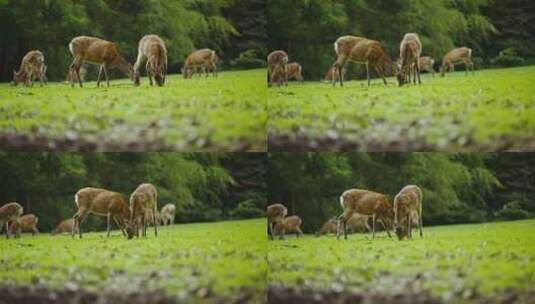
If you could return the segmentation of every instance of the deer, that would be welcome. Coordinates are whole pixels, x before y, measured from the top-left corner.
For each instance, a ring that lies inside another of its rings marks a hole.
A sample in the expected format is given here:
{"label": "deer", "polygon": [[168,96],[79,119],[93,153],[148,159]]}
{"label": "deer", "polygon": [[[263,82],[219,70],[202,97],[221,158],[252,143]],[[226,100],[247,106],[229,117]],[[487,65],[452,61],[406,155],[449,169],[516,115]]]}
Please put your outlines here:
{"label": "deer", "polygon": [[454,64],[465,63],[465,72],[467,76],[470,69],[474,75],[474,65],[471,59],[472,55],[472,49],[465,47],[460,47],[454,49],[450,51],[444,56],[442,60],[442,64],[440,70],[441,77],[444,77],[447,72],[450,71],[454,72]]}
{"label": "deer", "polygon": [[16,238],[20,237],[21,232],[31,232],[33,236],[39,232],[37,225],[38,221],[38,217],[33,214],[28,214],[21,216],[16,219],[12,220],[11,224],[9,228],[12,235],[14,234]]}
{"label": "deer", "polygon": [[123,195],[119,193],[100,188],[86,187],[77,191],[74,197],[75,203],[78,210],[73,217],[74,225],[72,231],[72,238],[74,238],[76,232],[78,232],[80,238],[82,238],[82,233],[81,224],[89,214],[100,216],[107,217],[107,237],[110,236],[111,219],[113,219],[118,228],[120,228],[124,236],[127,236],[130,240],[133,236],[133,227],[130,222],[131,212],[127,202]]}
{"label": "deer", "polygon": [[421,189],[415,185],[407,185],[395,196],[393,205],[394,217],[394,225],[398,238],[402,239],[405,234],[412,240],[412,226],[414,220],[417,224],[419,229],[420,237],[423,238],[422,204],[423,194]]}
{"label": "deer", "polygon": [[303,233],[301,229],[302,220],[299,216],[293,215],[294,216],[289,216],[284,218],[282,221],[277,223],[274,227],[275,233],[279,234],[280,235],[285,235],[288,233],[295,233],[297,239],[299,236],[303,234]]}
{"label": "deer", "polygon": [[[72,70],[69,69],[66,76],[65,82],[68,83],[79,81],[78,80],[76,73]],[[84,82],[87,76],[87,69],[83,66],[81,66],[80,69],[79,74],[82,82]]]}
{"label": "deer", "polygon": [[140,67],[144,59],[147,58],[146,67],[146,72],[151,86],[153,86],[153,78],[158,86],[164,86],[166,78],[168,61],[167,58],[167,50],[164,42],[158,35],[145,35],[139,42],[137,59],[134,65],[134,84],[139,87],[140,83]]}
{"label": "deer", "polygon": [[5,228],[6,238],[9,238],[10,234],[9,224],[10,222],[15,220],[23,214],[23,207],[19,204],[15,202],[10,202],[0,207],[0,230],[5,224]]}
{"label": "deer", "polygon": [[25,55],[22,60],[18,71],[13,70],[13,78],[12,85],[17,86],[19,82],[23,83],[27,86],[33,86],[33,80],[37,78],[40,82],[40,85],[43,86],[46,82],[46,65],[44,64],[45,60],[44,56],[42,52],[38,50],[32,50]]}
{"label": "deer", "polygon": [[214,77],[217,77],[217,66],[218,58],[217,54],[214,50],[207,48],[196,50],[189,54],[185,61],[184,66],[182,69],[182,73],[185,79],[191,78],[197,69],[200,68],[204,72],[206,77],[208,77],[210,71],[212,71]]}
{"label": "deer", "polygon": [[[109,81],[109,69],[117,68],[125,75],[132,80],[133,70],[132,65],[125,60],[120,54],[116,45],[112,42],[104,40],[99,38],[86,36],[77,36],[69,44],[69,50],[73,57],[73,61],[69,69],[70,73],[74,73],[79,83],[80,87],[84,87],[80,75],[80,69],[83,63],[87,62],[91,64],[100,66],[97,82],[97,87],[100,87],[101,74],[104,73],[108,87],[110,86]],[[75,83],[74,79],[71,78],[71,86],[74,87]]]}
{"label": "deer", "polygon": [[420,71],[426,71],[432,74],[433,77],[435,77],[435,71],[433,67],[435,63],[434,59],[428,56],[424,56],[419,58],[419,63]]}
{"label": "deer", "polygon": [[316,236],[318,236],[326,234],[336,234],[338,226],[337,227],[338,221],[335,216],[335,218],[328,219],[321,227],[320,230],[316,232]]}
{"label": "deer", "polygon": [[162,225],[170,225],[174,224],[175,221],[176,207],[174,204],[169,203],[165,205],[161,208]]}
{"label": "deer", "polygon": [[284,77],[289,80],[294,79],[299,82],[303,83],[304,79],[302,75],[302,68],[300,64],[296,62],[291,62],[293,63],[288,63],[286,67],[286,75],[283,74],[283,69],[279,69],[274,72],[273,82],[278,82],[280,79]]}
{"label": "deer", "polygon": [[[328,71],[326,73],[323,80],[326,82],[330,83],[334,80],[336,83],[338,80],[338,73],[336,73],[336,69],[334,67],[330,67]],[[345,81],[345,75],[347,71],[345,68],[343,69],[342,70],[342,77]]]}
{"label": "deer", "polygon": [[[270,53],[267,58],[268,70],[268,86],[272,86],[275,81],[277,82],[278,86],[287,85],[288,77],[287,69],[288,61],[288,57],[287,53],[281,50],[277,50]],[[284,77],[278,77],[279,74]]]}
{"label": "deer", "polygon": [[[268,224],[269,236],[272,241],[274,238],[274,226],[278,223],[282,223],[283,219],[286,217],[287,213],[287,209],[284,205],[278,203],[270,205],[267,208],[267,214]],[[283,239],[284,237],[281,233],[279,238]]]}
{"label": "deer", "polygon": [[351,189],[342,193],[340,197],[340,204],[343,209],[343,213],[338,218],[337,239],[340,235],[340,226],[343,226],[344,234],[344,238],[347,239],[347,222],[355,213],[360,215],[372,217],[372,237],[375,238],[375,229],[377,219],[381,222],[389,237],[391,237],[389,230],[394,216],[393,214],[392,207],[388,202],[387,197],[383,194],[367,190],[357,189]]}
{"label": "deer", "polygon": [[73,233],[74,223],[74,219],[70,218],[62,221],[61,221],[51,233],[51,235],[66,233],[72,234]]}
{"label": "deer", "polygon": [[334,49],[337,56],[337,59],[333,65],[334,72],[339,75],[331,80],[334,87],[339,80],[340,86],[343,86],[343,80],[342,71],[346,66],[349,61],[357,64],[364,64],[366,68],[368,87],[370,86],[370,75],[369,71],[372,67],[382,79],[385,85],[387,85],[385,74],[391,62],[390,58],[386,54],[381,44],[377,41],[355,36],[342,36],[337,39],[334,44]]}
{"label": "deer", "polygon": [[158,224],[156,219],[157,207],[157,191],[154,185],[149,183],[143,183],[138,186],[130,196],[130,207],[132,211],[131,218],[131,222],[135,228],[135,233],[136,237],[139,237],[139,229],[142,228],[142,235],[146,238],[148,224],[146,219],[149,217],[153,219],[155,235],[157,238],[158,232]]}
{"label": "deer", "polygon": [[356,213],[347,221],[347,225],[349,229],[353,234],[356,230],[360,230],[364,229],[369,232],[373,231],[372,230],[368,223],[368,218],[369,220],[370,216],[363,215]]}
{"label": "deer", "polygon": [[409,84],[411,81],[411,73],[413,78],[413,83],[416,84],[416,76],[418,79],[418,83],[421,84],[420,73],[420,67],[419,60],[421,53],[422,49],[422,45],[418,35],[415,33],[406,33],[400,45],[400,58],[399,63],[397,69],[397,77],[399,86],[403,86],[407,81],[407,75]]}

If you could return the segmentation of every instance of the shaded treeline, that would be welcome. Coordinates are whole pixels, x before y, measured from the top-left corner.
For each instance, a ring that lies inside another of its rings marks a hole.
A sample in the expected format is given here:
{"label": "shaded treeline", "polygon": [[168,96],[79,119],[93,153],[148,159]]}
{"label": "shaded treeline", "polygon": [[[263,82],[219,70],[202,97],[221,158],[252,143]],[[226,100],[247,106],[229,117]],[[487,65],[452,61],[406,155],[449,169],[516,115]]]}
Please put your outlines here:
{"label": "shaded treeline", "polygon": [[386,194],[391,200],[405,185],[416,184],[423,189],[423,213],[424,225],[478,222],[499,219],[516,219],[535,216],[535,155],[528,153],[270,153],[268,157],[268,203],[280,202],[287,206],[289,215],[297,214],[302,217],[305,230],[309,232],[317,230],[323,221],[343,213],[338,199],[343,191],[352,188],[368,189]]}
{"label": "shaded treeline", "polygon": [[418,32],[423,45],[423,55],[432,56],[438,64],[446,52],[456,46],[468,46],[474,50],[474,61],[478,67],[486,65],[505,66],[533,62],[535,58],[535,4],[530,0],[499,1],[487,0],[380,0],[339,0],[335,1],[319,0],[271,0],[268,7],[269,48],[287,50],[291,61],[297,61],[303,64],[303,68],[306,78],[316,80],[322,77],[336,59],[333,44],[338,37],[345,35],[361,36],[380,41],[393,60],[399,58],[399,45],[406,32]]}
{"label": "shaded treeline", "polygon": [[[52,153],[48,152],[20,153],[0,152],[0,205],[12,201],[18,201],[24,208],[26,213],[35,213],[39,218],[39,228],[47,232],[62,219],[73,216],[75,209],[74,194],[82,187],[100,187],[122,193],[128,198],[139,184],[145,182],[153,183],[157,187],[159,209],[168,202],[177,206],[176,222],[208,221],[262,216],[266,200],[266,155],[259,153]],[[89,216],[88,221],[93,222],[88,227],[97,228],[104,223],[104,218]]]}
{"label": "shaded treeline", "polygon": [[125,0],[121,1],[107,0],[0,0],[0,26],[2,30],[0,37],[0,81],[12,80],[12,69],[18,68],[20,60],[26,52],[32,49],[39,49],[45,54],[49,78],[55,80],[64,79],[72,58],[67,45],[74,36],[85,35],[95,36],[118,43],[119,51],[131,62],[135,61],[138,43],[142,36],[148,34],[157,34],[165,40],[169,53],[169,73],[177,73],[188,54],[195,49],[208,47],[216,50],[222,60],[222,64],[232,68],[246,68],[263,66],[265,60],[266,46],[265,28],[266,18],[264,1],[236,0]]}

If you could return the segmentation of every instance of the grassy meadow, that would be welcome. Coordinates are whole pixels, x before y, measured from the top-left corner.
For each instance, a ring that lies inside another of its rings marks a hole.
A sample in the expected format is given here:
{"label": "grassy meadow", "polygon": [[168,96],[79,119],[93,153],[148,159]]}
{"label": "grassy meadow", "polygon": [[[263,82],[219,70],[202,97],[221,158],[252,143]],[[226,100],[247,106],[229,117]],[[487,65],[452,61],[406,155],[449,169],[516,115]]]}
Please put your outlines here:
{"label": "grassy meadow", "polygon": [[333,236],[316,237],[309,235],[300,238],[288,237],[284,240],[268,242],[268,258],[269,264],[268,285],[317,290],[334,290],[338,292],[394,294],[399,293],[428,293],[437,298],[446,302],[469,302],[476,297],[492,298],[509,291],[521,295],[532,290],[535,283],[535,243],[532,235],[535,230],[535,220],[431,227],[424,228],[424,239],[420,239],[416,232],[413,240],[403,241],[391,240],[382,232],[373,242],[370,234],[352,234],[347,241]]}
{"label": "grassy meadow", "polygon": [[162,227],[159,236],[155,239],[153,228],[149,229],[147,238],[134,239],[129,241],[122,237],[119,231],[114,231],[110,238],[106,238],[105,232],[85,233],[83,239],[73,239],[68,235],[53,236],[43,233],[35,237],[24,235],[20,239],[12,240],[0,239],[0,281],[4,284],[13,284],[17,286],[42,285],[55,289],[83,290],[105,294],[126,294],[160,291],[182,302],[211,302],[215,299],[230,301],[239,298],[245,298],[252,302],[260,302],[264,295],[267,266],[266,262],[265,219],[247,220],[197,224],[186,224]]}
{"label": "grassy meadow", "polygon": [[141,87],[133,87],[130,81],[125,79],[112,81],[110,88],[96,86],[96,82],[86,82],[83,88],[71,88],[67,83],[50,83],[42,88],[37,84],[30,88],[22,86],[12,87],[8,84],[0,84],[0,143],[6,148],[20,148],[75,150],[133,151],[176,150],[256,151],[266,149],[266,135],[267,111],[265,83],[265,70],[221,72],[217,78],[196,77],[184,80],[181,75],[170,75],[165,87],[150,87],[148,79],[143,77]]}
{"label": "grassy meadow", "polygon": [[535,146],[535,66],[476,71],[474,76],[466,76],[463,71],[448,74],[442,79],[438,73],[434,79],[430,74],[423,74],[422,85],[398,87],[394,78],[389,78],[387,87],[378,79],[372,79],[372,85],[368,88],[365,80],[345,82],[344,87],[333,88],[331,84],[317,81],[306,82],[302,85],[298,83],[292,83],[287,87],[270,89],[268,95],[269,122],[268,126],[270,150],[302,150],[306,149],[379,151],[392,150],[452,150],[465,151],[485,149],[490,150],[532,150]]}

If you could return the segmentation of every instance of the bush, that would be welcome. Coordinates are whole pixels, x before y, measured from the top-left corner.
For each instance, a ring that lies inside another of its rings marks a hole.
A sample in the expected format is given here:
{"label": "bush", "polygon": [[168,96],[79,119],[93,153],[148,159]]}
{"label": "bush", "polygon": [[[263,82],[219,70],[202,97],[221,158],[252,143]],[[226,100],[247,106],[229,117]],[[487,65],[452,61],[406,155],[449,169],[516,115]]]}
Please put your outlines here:
{"label": "bush", "polygon": [[508,67],[521,65],[525,63],[525,59],[519,56],[518,56],[517,52],[515,48],[508,48],[503,50],[502,50],[497,57],[491,59],[491,64],[494,65],[504,67]]}
{"label": "bush", "polygon": [[264,211],[260,209],[255,206],[252,200],[247,200],[239,203],[237,207],[231,211],[231,216],[234,218],[254,218],[261,217],[264,215]]}
{"label": "bush", "polygon": [[511,201],[503,206],[503,207],[500,211],[496,213],[496,217],[499,219],[504,220],[512,220],[525,219],[530,217],[530,213],[522,208],[521,203],[518,201]]}
{"label": "bush", "polygon": [[256,51],[251,49],[243,52],[239,55],[239,57],[234,60],[231,61],[231,66],[238,68],[258,68],[263,67],[266,65],[266,61],[258,55]]}

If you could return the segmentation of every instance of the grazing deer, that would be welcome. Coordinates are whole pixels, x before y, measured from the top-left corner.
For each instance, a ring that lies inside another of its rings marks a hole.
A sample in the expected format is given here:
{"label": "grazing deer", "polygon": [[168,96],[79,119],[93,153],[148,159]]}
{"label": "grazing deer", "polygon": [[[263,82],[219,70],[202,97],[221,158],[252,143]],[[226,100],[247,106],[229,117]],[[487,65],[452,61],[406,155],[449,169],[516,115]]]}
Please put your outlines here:
{"label": "grazing deer", "polygon": [[[69,69],[66,76],[65,82],[68,83],[74,82],[78,82],[78,79],[76,74],[74,71],[74,70]],[[87,69],[83,66],[81,66],[79,72],[80,77],[82,82],[84,82],[86,79],[87,73]]]}
{"label": "grazing deer", "polygon": [[304,79],[302,75],[302,68],[300,64],[295,62],[291,62],[293,63],[288,63],[286,67],[286,75],[283,74],[283,69],[277,69],[274,73],[273,81],[276,82],[280,81],[280,78],[286,77],[284,78],[289,80],[294,79],[302,83]]}
{"label": "grazing deer", "polygon": [[136,237],[139,237],[139,229],[142,228],[142,235],[146,237],[148,224],[146,220],[149,216],[154,223],[155,235],[156,237],[158,234],[158,224],[156,219],[157,207],[157,191],[154,185],[145,182],[137,187],[130,197],[130,207],[132,211],[131,222],[135,227],[135,233]]}
{"label": "grazing deer", "polygon": [[369,220],[370,216],[363,215],[356,213],[347,221],[348,230],[349,229],[353,233],[358,230],[362,231],[363,230],[367,230],[365,231],[371,232],[372,230],[368,223],[368,218]]}
{"label": "grazing deer", "polygon": [[[284,205],[280,204],[272,204],[267,207],[267,212],[268,226],[270,239],[273,240],[274,238],[274,226],[278,223],[282,223],[283,219],[286,217],[287,213],[287,209]],[[284,237],[281,233],[280,236],[281,240]]]}
{"label": "grazing deer", "polygon": [[431,75],[434,77],[435,77],[435,73],[434,66],[435,62],[434,59],[428,56],[424,56],[419,58],[419,63],[420,71],[426,71],[433,74]]}
{"label": "grazing deer", "polygon": [[336,234],[337,232],[338,224],[338,220],[335,218],[331,218],[322,225],[319,231],[316,232],[316,236],[318,236],[326,234]]}
{"label": "grazing deer", "polygon": [[[338,80],[338,73],[336,73],[336,69],[333,67],[331,67],[326,73],[324,77],[324,81],[330,83],[334,81],[337,82]],[[345,75],[347,71],[345,68],[343,69],[342,70],[342,77],[345,81]]]}
{"label": "grazing deer", "polygon": [[[287,53],[281,50],[277,50],[270,53],[267,58],[268,70],[268,86],[272,86],[274,82],[277,82],[278,86],[287,85],[288,77],[287,69],[288,61],[288,57]],[[278,77],[277,75],[282,75],[282,77]]]}
{"label": "grazing deer", "polygon": [[[73,61],[70,67],[70,72],[75,74],[80,86],[83,87],[82,80],[80,76],[80,68],[84,62],[100,66],[97,82],[97,87],[99,87],[102,73],[104,73],[108,88],[109,86],[109,69],[114,68],[118,68],[125,75],[132,80],[133,70],[131,64],[126,61],[120,54],[115,44],[111,42],[98,38],[85,36],[80,36],[73,39],[69,45],[69,49],[73,57]],[[74,87],[74,80],[71,76],[71,86]]]}
{"label": "grazing deer", "polygon": [[21,64],[18,71],[13,70],[13,78],[12,85],[16,86],[19,82],[23,83],[27,86],[33,86],[33,80],[37,78],[40,82],[40,85],[43,86],[46,81],[46,66],[44,63],[44,56],[42,52],[37,50],[34,50],[27,53],[22,59]]}
{"label": "grazing deer", "polygon": [[174,224],[175,220],[176,210],[176,206],[173,204],[169,203],[165,205],[161,208],[162,225],[170,225]]}
{"label": "grazing deer", "polygon": [[395,195],[393,208],[394,212],[394,226],[399,239],[404,233],[404,231],[409,238],[412,238],[412,228],[413,220],[416,222],[419,228],[420,237],[423,237],[422,208],[422,203],[423,195],[422,191],[418,186],[412,185],[405,186],[396,196]]}
{"label": "grazing deer", "polygon": [[304,234],[303,233],[301,229],[302,220],[299,216],[293,215],[294,216],[289,216],[284,218],[282,221],[275,224],[274,229],[276,234],[283,235],[283,236],[287,234],[288,233],[295,233],[297,239],[300,235]]}
{"label": "grazing deer", "polygon": [[5,224],[5,228],[6,238],[9,238],[10,235],[9,222],[15,220],[22,215],[23,211],[23,209],[21,205],[15,202],[11,202],[4,205],[4,206],[0,207],[0,231],[3,226]]}
{"label": "grazing deer", "polygon": [[400,45],[400,58],[397,70],[397,77],[399,86],[403,86],[406,81],[408,75],[408,83],[412,82],[411,81],[411,73],[413,78],[413,83],[416,84],[416,77],[418,77],[418,83],[421,84],[420,73],[420,67],[419,60],[422,49],[422,45],[418,35],[414,33],[406,33]]}
{"label": "grazing deer", "polygon": [[73,232],[74,224],[74,219],[70,218],[62,221],[61,221],[51,233],[53,235],[64,233],[67,233],[72,234],[77,232]]}
{"label": "grazing deer", "polygon": [[360,215],[372,217],[372,236],[375,237],[376,220],[380,220],[389,237],[391,236],[389,231],[393,217],[392,207],[384,194],[379,193],[367,190],[355,189],[351,189],[344,192],[340,197],[340,203],[343,209],[343,214],[339,216],[337,239],[340,235],[340,225],[343,225],[344,234],[344,238],[347,239],[347,222],[355,213]]}
{"label": "grazing deer", "polygon": [[38,217],[33,214],[27,214],[22,216],[21,216],[16,219],[12,220],[11,224],[9,228],[11,234],[14,234],[16,238],[20,237],[21,232],[31,232],[33,236],[40,231],[37,229]]}
{"label": "grazing deer", "polygon": [[113,219],[118,228],[122,231],[123,235],[128,236],[129,239],[133,237],[133,229],[130,221],[131,213],[126,200],[122,194],[103,189],[87,187],[79,190],[74,196],[76,206],[78,210],[73,217],[74,222],[74,226],[72,230],[72,237],[74,238],[76,230],[78,233],[80,238],[82,238],[82,231],[80,225],[85,219],[90,214],[107,217],[107,236],[109,237],[110,233],[111,219]]}
{"label": "grazing deer", "polygon": [[182,73],[185,79],[192,78],[193,75],[199,67],[204,73],[207,78],[210,70],[212,72],[214,77],[217,77],[217,67],[218,57],[215,51],[211,49],[206,48],[204,49],[200,49],[193,52],[187,57],[182,69]]}
{"label": "grazing deer", "polygon": [[140,40],[138,48],[138,56],[134,66],[134,82],[137,87],[140,83],[140,67],[144,58],[147,58],[146,68],[146,72],[150,82],[150,85],[153,86],[153,77],[158,86],[162,86],[165,84],[167,69],[167,50],[164,41],[156,35],[146,35]]}
{"label": "grazing deer", "polygon": [[385,85],[387,85],[385,74],[391,62],[389,58],[385,53],[383,48],[379,42],[361,37],[351,36],[343,36],[338,38],[334,44],[334,49],[337,56],[337,61],[332,65],[339,77],[333,78],[333,86],[335,86],[338,80],[343,87],[343,80],[342,71],[348,62],[351,62],[359,64],[364,64],[366,67],[368,86],[370,86],[370,76],[369,69],[372,67],[383,80]]}
{"label": "grazing deer", "polygon": [[459,47],[461,48],[456,48],[450,51],[444,56],[442,61],[442,65],[440,69],[441,76],[444,77],[446,72],[450,71],[454,72],[454,65],[456,64],[465,63],[465,71],[467,76],[470,69],[474,75],[474,65],[471,59],[472,55],[472,49],[465,47]]}

